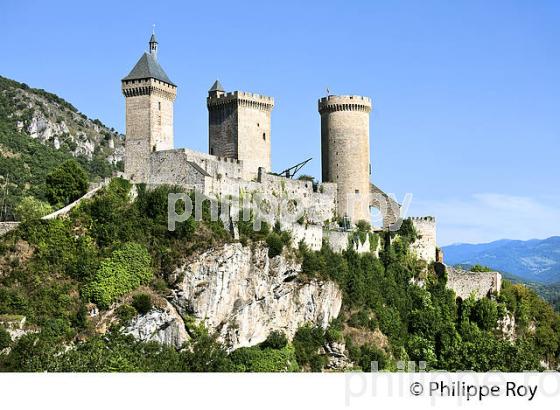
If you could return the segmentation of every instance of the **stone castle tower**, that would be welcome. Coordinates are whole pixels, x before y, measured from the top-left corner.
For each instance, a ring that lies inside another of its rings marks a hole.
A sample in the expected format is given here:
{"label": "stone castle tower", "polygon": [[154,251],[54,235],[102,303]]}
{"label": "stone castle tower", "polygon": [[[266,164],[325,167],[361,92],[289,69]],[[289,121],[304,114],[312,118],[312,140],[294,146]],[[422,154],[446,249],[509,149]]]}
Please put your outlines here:
{"label": "stone castle tower", "polygon": [[332,182],[337,183],[337,206],[339,217],[349,217],[352,222],[363,220],[370,221],[370,173],[371,175],[369,136],[369,114],[372,108],[372,104],[370,98],[359,96],[338,96],[330,95],[319,100],[318,107],[321,119],[322,182]]}
{"label": "stone castle tower", "polygon": [[145,52],[129,74],[122,81],[122,89],[126,102],[126,126],[125,159],[124,169],[127,176],[134,182],[147,182],[147,173],[149,169],[150,152],[173,149],[173,108],[177,87],[168,77],[157,60],[158,41],[153,33],[149,42],[149,52]]}
{"label": "stone castle tower", "polygon": [[271,112],[274,106],[274,98],[251,93],[238,91],[226,93],[219,81],[216,81],[208,92],[207,105],[209,113],[209,153],[213,155],[241,160],[244,162],[244,169],[248,172],[247,177],[251,178],[257,175],[259,166],[264,168],[268,173],[271,169]]}

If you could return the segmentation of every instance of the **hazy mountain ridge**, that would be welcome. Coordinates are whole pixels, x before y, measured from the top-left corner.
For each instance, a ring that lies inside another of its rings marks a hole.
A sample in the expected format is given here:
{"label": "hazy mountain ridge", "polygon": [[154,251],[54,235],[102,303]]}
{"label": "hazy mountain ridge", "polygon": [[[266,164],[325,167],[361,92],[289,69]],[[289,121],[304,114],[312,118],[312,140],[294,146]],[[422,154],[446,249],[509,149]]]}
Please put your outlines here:
{"label": "hazy mountain ridge", "polygon": [[525,281],[537,282],[546,284],[560,282],[560,236],[554,236],[543,240],[535,239],[526,241],[505,239],[483,244],[457,244],[443,247],[445,262],[450,265],[470,265],[479,264],[488,266],[499,271],[514,275]]}

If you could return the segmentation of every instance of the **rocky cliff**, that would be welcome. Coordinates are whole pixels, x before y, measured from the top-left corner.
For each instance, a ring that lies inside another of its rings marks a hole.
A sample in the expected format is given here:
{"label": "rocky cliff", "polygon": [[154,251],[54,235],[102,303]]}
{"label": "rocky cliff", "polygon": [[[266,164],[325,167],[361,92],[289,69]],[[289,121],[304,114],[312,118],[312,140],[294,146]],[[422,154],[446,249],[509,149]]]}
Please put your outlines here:
{"label": "rocky cliff", "polygon": [[326,328],[331,320],[337,317],[340,311],[342,300],[342,293],[334,282],[302,279],[300,263],[285,256],[268,257],[268,248],[260,243],[245,247],[239,243],[229,243],[220,248],[209,250],[189,260],[175,272],[175,283],[171,302],[184,317],[191,317],[197,322],[203,322],[205,326],[218,332],[222,341],[231,349],[254,345],[264,341],[273,330],[283,331],[291,340],[298,328],[306,323],[312,323]]}
{"label": "rocky cliff", "polygon": [[2,109],[10,124],[14,125],[18,132],[23,133],[57,150],[65,147],[73,156],[82,156],[90,160],[96,155],[101,156],[106,159],[109,163],[114,164],[122,160],[124,152],[124,138],[118,132],[105,126],[98,120],[93,120],[81,113],[68,102],[53,94],[40,89],[31,88],[24,84],[0,77],[0,93],[4,102]]}
{"label": "rocky cliff", "polygon": [[17,219],[15,209],[23,197],[30,196],[46,201],[45,188],[46,176],[56,167],[70,159],[76,160],[87,172],[91,182],[97,182],[122,169],[122,160],[124,153],[124,136],[105,126],[98,120],[90,119],[65,100],[44,90],[32,88],[24,84],[0,76],[0,186],[2,186],[2,209],[0,213],[0,220],[11,221]]}

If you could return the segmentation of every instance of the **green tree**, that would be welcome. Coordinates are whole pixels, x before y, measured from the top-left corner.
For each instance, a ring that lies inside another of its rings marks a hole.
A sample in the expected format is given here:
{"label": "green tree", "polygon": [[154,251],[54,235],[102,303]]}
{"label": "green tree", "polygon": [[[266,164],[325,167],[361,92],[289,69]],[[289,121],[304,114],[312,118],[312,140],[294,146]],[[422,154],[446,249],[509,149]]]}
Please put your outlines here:
{"label": "green tree", "polygon": [[2,327],[0,327],[0,351],[10,346],[12,342],[12,340],[10,334]]}
{"label": "green tree", "polygon": [[142,284],[147,284],[153,277],[153,271],[151,265],[151,259],[149,254],[143,246],[135,243],[127,243],[120,249],[114,251],[109,259],[104,260],[91,280],[84,289],[84,295],[96,303],[102,308],[108,308],[111,303],[117,298],[135,289]]}
{"label": "green tree", "polygon": [[66,205],[74,201],[82,196],[87,192],[88,186],[88,176],[82,167],[74,160],[67,160],[48,174],[46,178],[46,194],[50,203],[55,206]]}
{"label": "green tree", "polygon": [[22,199],[18,205],[15,210],[16,214],[20,220],[25,222],[39,219],[44,216],[50,214],[53,210],[49,204],[31,196],[27,196]]}
{"label": "green tree", "polygon": [[496,328],[497,321],[498,317],[498,313],[497,306],[495,302],[487,298],[480,298],[476,303],[472,311],[471,316],[472,318],[478,325],[482,330],[491,330]]}
{"label": "green tree", "polygon": [[325,335],[323,329],[319,327],[312,327],[308,325],[298,329],[294,337],[293,344],[295,349],[295,353],[297,361],[302,367],[307,368],[314,372],[320,372],[327,362],[324,356],[319,355],[318,351],[325,341]]}

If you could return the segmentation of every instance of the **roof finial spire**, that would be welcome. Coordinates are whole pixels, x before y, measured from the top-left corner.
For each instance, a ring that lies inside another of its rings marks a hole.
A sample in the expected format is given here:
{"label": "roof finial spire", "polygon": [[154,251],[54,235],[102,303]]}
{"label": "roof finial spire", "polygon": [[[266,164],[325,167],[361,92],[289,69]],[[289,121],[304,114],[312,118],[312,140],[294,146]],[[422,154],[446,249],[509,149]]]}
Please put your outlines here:
{"label": "roof finial spire", "polygon": [[152,34],[149,41],[149,46],[150,54],[154,57],[152,58],[157,59],[157,49],[158,43],[155,34],[155,24],[153,24],[152,30]]}
{"label": "roof finial spire", "polygon": [[209,90],[209,93],[224,93],[225,91],[222,85],[218,79],[216,79],[212,86]]}

